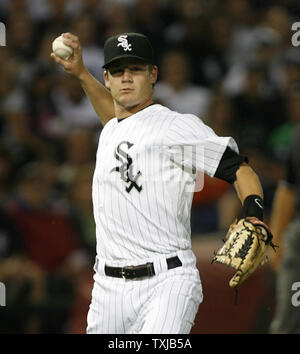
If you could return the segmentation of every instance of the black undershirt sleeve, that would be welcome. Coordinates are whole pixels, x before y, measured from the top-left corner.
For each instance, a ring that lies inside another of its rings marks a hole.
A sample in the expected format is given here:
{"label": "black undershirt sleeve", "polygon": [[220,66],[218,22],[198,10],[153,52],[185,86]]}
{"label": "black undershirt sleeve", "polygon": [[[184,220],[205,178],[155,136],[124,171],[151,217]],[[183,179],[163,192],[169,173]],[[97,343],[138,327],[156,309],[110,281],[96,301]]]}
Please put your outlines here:
{"label": "black undershirt sleeve", "polygon": [[227,146],[224,152],[214,176],[227,182],[231,184],[235,183],[236,177],[236,172],[240,166],[244,162],[248,163],[248,158],[244,156],[240,155],[228,147]]}

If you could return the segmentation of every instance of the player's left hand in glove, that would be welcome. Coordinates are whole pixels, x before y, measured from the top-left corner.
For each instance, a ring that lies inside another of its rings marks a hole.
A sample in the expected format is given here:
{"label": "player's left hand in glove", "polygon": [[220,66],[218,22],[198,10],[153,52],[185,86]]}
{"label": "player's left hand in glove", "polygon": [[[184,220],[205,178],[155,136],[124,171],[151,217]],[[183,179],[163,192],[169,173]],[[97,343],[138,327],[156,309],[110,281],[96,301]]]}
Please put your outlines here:
{"label": "player's left hand in glove", "polygon": [[231,224],[222,248],[216,253],[211,263],[215,262],[225,264],[232,267],[237,271],[230,281],[229,286],[233,288],[236,288],[250,276],[260,264],[262,264],[265,253],[270,245],[275,250],[275,246],[272,242],[273,236],[267,225],[258,219],[253,217],[247,217],[235,222]]}

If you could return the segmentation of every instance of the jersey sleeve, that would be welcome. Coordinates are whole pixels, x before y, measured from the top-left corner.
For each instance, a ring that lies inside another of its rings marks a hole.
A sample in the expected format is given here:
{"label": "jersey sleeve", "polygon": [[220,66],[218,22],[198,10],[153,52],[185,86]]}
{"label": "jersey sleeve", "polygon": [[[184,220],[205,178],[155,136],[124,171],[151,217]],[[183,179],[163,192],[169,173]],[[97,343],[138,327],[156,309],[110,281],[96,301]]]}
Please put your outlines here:
{"label": "jersey sleeve", "polygon": [[200,119],[196,116],[187,114],[183,114],[177,116],[170,125],[170,126],[165,136],[164,143],[168,150],[171,160],[177,165],[192,173],[196,171],[201,171],[210,176],[213,177],[217,169],[221,159],[227,147],[239,154],[238,146],[232,137],[220,137],[208,126]]}

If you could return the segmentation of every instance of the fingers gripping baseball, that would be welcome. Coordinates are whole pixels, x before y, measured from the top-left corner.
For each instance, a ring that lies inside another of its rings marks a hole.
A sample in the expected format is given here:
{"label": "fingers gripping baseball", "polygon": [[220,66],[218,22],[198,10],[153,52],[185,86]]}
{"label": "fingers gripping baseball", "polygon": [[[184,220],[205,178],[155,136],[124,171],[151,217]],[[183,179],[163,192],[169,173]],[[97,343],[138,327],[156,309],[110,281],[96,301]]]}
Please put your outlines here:
{"label": "fingers gripping baseball", "polygon": [[72,53],[76,56],[77,55],[81,55],[81,49],[78,37],[70,33],[65,33],[62,35],[64,39],[64,43],[69,46],[73,48],[74,53]]}
{"label": "fingers gripping baseball", "polygon": [[73,50],[72,54],[69,58],[65,59],[60,57],[53,52],[52,51],[51,56],[55,62],[61,65],[66,72],[73,75],[77,77],[81,76],[80,75],[85,69],[82,57],[82,51],[78,37],[70,33],[63,33],[62,35],[63,39],[63,43],[67,46],[71,47]]}

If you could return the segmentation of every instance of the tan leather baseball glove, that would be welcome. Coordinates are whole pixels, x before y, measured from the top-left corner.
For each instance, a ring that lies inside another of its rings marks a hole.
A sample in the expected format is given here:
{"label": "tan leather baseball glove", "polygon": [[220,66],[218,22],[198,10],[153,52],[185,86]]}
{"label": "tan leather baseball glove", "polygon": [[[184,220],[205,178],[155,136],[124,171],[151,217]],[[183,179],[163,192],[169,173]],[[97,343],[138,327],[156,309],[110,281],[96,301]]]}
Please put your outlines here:
{"label": "tan leather baseball glove", "polygon": [[267,249],[270,245],[275,251],[275,246],[272,242],[273,235],[266,224],[256,218],[251,218],[244,218],[231,224],[222,248],[216,252],[212,262],[222,263],[232,267],[238,271],[235,274],[231,279],[229,283],[229,287],[236,288],[250,276],[263,261],[264,256]]}

